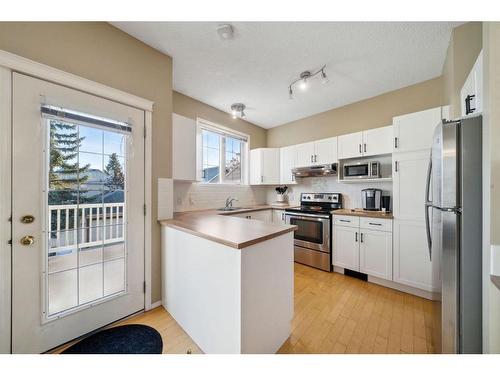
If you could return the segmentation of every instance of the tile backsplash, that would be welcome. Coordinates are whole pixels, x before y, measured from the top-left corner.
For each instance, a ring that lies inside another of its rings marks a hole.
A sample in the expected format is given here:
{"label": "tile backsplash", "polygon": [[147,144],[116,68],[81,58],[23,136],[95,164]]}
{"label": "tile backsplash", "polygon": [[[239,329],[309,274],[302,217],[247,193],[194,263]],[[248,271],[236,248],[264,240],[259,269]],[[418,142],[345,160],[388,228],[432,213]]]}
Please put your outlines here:
{"label": "tile backsplash", "polygon": [[[361,190],[368,188],[377,188],[383,191],[382,195],[387,195],[391,196],[391,210],[392,208],[392,182],[371,182],[343,183],[339,183],[336,176],[329,177],[310,177],[300,179],[296,185],[288,185],[288,200],[290,204],[300,204],[300,193],[314,193],[318,192],[341,193],[343,197],[343,208],[362,208],[361,197]],[[267,189],[267,203],[271,203],[276,201],[276,193],[273,187]]]}
{"label": "tile backsplash", "polygon": [[223,185],[214,185],[175,181],[174,184],[174,211],[179,212],[197,210],[210,209],[224,207],[227,196],[238,199],[238,201],[232,202],[234,206],[244,207],[254,205],[265,204],[267,196],[267,187],[261,186],[254,186],[232,185],[227,184]]}

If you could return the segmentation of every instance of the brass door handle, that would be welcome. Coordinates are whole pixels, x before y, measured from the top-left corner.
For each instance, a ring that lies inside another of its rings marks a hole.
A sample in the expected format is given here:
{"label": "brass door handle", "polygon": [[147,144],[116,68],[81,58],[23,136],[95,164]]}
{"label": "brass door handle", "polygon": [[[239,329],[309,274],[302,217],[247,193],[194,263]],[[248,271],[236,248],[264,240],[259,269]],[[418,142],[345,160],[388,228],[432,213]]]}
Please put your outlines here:
{"label": "brass door handle", "polygon": [[28,235],[26,235],[20,239],[20,243],[25,246],[29,246],[33,244],[34,244],[35,240],[34,241],[34,236]]}
{"label": "brass door handle", "polygon": [[23,215],[21,219],[21,223],[28,224],[33,223],[35,219],[34,216],[30,215]]}

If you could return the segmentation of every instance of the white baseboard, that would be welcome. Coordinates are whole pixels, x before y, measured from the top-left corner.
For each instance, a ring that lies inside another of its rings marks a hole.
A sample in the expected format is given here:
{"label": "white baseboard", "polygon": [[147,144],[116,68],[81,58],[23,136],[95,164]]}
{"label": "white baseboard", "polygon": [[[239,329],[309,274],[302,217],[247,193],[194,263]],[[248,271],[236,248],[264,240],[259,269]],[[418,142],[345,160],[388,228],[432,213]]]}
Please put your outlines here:
{"label": "white baseboard", "polygon": [[144,310],[148,311],[156,308],[160,306],[162,306],[162,301],[160,300],[161,301],[157,301],[151,304],[149,305],[151,306],[146,307],[146,309]]}
{"label": "white baseboard", "polygon": [[[402,284],[372,276],[368,275],[368,282],[369,282],[386,287],[417,296],[423,298],[430,300],[435,300],[436,296],[431,292],[423,290]],[[334,266],[334,272],[344,274],[344,268],[340,267]]]}

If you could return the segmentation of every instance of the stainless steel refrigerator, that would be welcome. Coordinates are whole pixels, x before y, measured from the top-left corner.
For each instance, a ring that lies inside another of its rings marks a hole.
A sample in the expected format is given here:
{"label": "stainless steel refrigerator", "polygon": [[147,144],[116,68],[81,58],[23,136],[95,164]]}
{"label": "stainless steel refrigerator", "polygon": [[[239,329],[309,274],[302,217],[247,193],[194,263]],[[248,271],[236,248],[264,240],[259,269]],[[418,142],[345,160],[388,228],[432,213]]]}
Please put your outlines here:
{"label": "stainless steel refrigerator", "polygon": [[440,286],[437,299],[433,304],[434,335],[433,340],[436,352],[440,353],[482,353],[482,186],[482,116],[477,116],[454,121],[444,122],[438,125],[435,130],[428,171],[425,208],[428,245],[433,268],[434,285]]}

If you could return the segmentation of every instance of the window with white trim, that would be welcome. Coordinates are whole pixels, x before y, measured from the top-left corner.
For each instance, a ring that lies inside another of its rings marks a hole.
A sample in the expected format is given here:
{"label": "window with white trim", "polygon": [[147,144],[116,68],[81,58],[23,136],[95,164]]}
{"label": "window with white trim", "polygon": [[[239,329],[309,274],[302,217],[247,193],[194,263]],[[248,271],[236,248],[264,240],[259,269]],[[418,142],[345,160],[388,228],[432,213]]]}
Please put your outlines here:
{"label": "window with white trim", "polygon": [[248,135],[234,131],[225,127],[202,120],[198,118],[198,151],[200,156],[198,159],[201,183],[210,184],[246,184],[247,180],[246,175],[247,171],[248,151]]}

